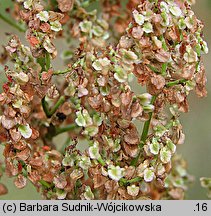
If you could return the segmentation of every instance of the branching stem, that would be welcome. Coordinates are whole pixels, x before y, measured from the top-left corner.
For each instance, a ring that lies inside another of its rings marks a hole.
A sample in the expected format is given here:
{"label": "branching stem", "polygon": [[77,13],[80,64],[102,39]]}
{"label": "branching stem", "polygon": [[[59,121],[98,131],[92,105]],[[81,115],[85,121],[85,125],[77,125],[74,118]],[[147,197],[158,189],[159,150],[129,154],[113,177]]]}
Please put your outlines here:
{"label": "branching stem", "polygon": [[51,110],[49,110],[48,105],[45,99],[45,96],[42,100],[42,106],[45,113],[48,118],[50,118],[57,110],[65,101],[65,96],[61,96],[54,106]]}

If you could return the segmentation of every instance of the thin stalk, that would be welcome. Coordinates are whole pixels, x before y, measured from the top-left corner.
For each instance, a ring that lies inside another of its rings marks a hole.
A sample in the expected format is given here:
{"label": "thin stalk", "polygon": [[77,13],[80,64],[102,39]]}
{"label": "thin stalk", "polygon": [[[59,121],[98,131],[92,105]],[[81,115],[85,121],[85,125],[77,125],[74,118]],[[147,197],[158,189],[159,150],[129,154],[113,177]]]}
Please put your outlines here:
{"label": "thin stalk", "polygon": [[47,72],[49,70],[51,66],[50,55],[49,53],[46,53],[45,62],[45,66]]}
{"label": "thin stalk", "polygon": [[51,110],[49,110],[47,102],[45,100],[45,96],[42,100],[42,106],[45,113],[48,118],[50,118],[57,110],[65,101],[65,97],[63,96],[62,95]]}
{"label": "thin stalk", "polygon": [[65,101],[65,97],[63,96],[61,96],[54,106],[50,111],[50,116],[52,116],[57,110]]}
{"label": "thin stalk", "polygon": [[43,57],[37,58],[37,63],[39,63],[41,67],[42,68],[41,73],[44,71],[48,71],[50,69],[51,65],[51,63],[50,54],[46,52],[45,57]]}
{"label": "thin stalk", "polygon": [[161,73],[164,77],[166,75],[166,71],[167,69],[168,63],[163,63],[162,66]]}
{"label": "thin stalk", "polygon": [[[147,138],[150,124],[152,117],[153,112],[151,112],[149,113],[149,117],[148,121],[145,122],[143,130],[141,137],[141,142],[145,143],[145,142]],[[157,96],[153,96],[151,102],[152,105],[155,101],[156,97]]]}
{"label": "thin stalk", "polygon": [[54,72],[53,75],[56,75],[65,74],[69,72],[71,72],[72,68],[68,68],[62,71],[60,70]]}
{"label": "thin stalk", "polygon": [[171,87],[179,84],[183,84],[188,80],[184,79],[180,79],[182,80],[171,81],[173,82],[168,82],[166,85],[166,87]]}
{"label": "thin stalk", "polygon": [[104,160],[100,157],[100,158],[97,159],[99,163],[103,166],[107,165],[106,164]]}
{"label": "thin stalk", "polygon": [[55,136],[65,132],[71,131],[78,128],[79,127],[75,124],[70,124],[63,127],[57,128],[56,129]]}
{"label": "thin stalk", "polygon": [[48,182],[45,181],[41,179],[40,181],[39,179],[39,183],[46,188],[50,189],[53,185],[48,183]]}
{"label": "thin stalk", "polygon": [[20,26],[21,25],[15,22],[15,21],[10,19],[6,16],[1,13],[0,14],[0,19],[1,19],[5,22],[7,23],[21,32],[25,32],[26,30],[26,29]]}
{"label": "thin stalk", "polygon": [[159,74],[161,72],[159,70],[151,65],[147,65],[148,69],[149,68],[155,73]]}
{"label": "thin stalk", "polygon": [[162,46],[165,51],[169,50],[168,49],[168,47],[166,43],[165,39],[163,35],[162,36],[161,34],[160,39],[162,42]]}
{"label": "thin stalk", "polygon": [[[50,126],[49,128],[48,126],[48,132],[45,137],[49,140],[52,140],[52,138],[62,133],[69,132],[67,131],[72,131],[78,128],[80,128],[75,124],[68,124],[70,125],[66,125],[63,127],[56,128],[55,126],[51,125]],[[69,136],[64,145],[64,149],[67,146],[70,141],[70,140]],[[64,150],[63,148],[62,152]]]}
{"label": "thin stalk", "polygon": [[120,183],[124,185],[128,185],[138,182],[140,182],[142,178],[140,177],[135,177],[135,178],[128,180],[124,179],[126,178],[121,178],[120,181]]}
{"label": "thin stalk", "polygon": [[43,100],[41,101],[43,109],[45,113],[48,118],[50,117],[50,114],[48,109],[48,105],[46,101],[45,102],[45,97],[41,99]]}
{"label": "thin stalk", "polygon": [[[153,113],[152,111],[150,114],[149,112],[149,119],[145,122],[142,133],[141,138],[141,142],[140,149],[143,143],[143,145],[144,145],[148,135],[150,125]],[[134,158],[131,162],[131,166],[136,166],[137,163],[141,154],[141,148],[136,158]],[[152,105],[155,102],[156,98],[156,96],[153,96],[151,102]]]}

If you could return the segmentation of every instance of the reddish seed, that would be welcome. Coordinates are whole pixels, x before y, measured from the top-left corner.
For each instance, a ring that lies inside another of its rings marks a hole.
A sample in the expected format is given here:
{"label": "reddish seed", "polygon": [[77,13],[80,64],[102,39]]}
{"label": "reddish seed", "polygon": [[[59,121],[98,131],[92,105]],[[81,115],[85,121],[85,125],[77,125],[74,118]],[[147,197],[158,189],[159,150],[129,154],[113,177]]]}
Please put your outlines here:
{"label": "reddish seed", "polygon": [[5,93],[8,92],[9,88],[8,83],[4,83],[6,84],[3,84],[3,89]]}
{"label": "reddish seed", "polygon": [[21,172],[23,167],[22,168],[22,164],[20,162],[18,165],[18,171]]}
{"label": "reddish seed", "polygon": [[48,146],[44,146],[41,148],[45,151],[50,151],[52,149]]}
{"label": "reddish seed", "polygon": [[13,80],[12,76],[7,76],[7,79],[10,81],[8,82],[13,82]]}

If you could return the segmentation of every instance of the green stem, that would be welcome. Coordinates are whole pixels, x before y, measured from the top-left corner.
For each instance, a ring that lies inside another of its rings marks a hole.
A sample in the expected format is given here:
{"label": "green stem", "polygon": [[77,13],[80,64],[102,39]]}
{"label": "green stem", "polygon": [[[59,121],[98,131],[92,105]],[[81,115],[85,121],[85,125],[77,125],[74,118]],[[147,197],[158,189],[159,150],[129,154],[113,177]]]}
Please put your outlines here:
{"label": "green stem", "polygon": [[162,36],[161,34],[160,39],[162,42],[162,46],[165,51],[169,50],[168,49],[168,47],[166,43],[165,39],[163,35]]}
{"label": "green stem", "polygon": [[[64,127],[57,128],[53,125],[52,124],[48,127],[48,131],[45,137],[46,137],[47,140],[52,140],[52,138],[62,133],[70,131],[74,131],[73,130],[78,128],[78,126],[74,124],[65,125]],[[64,146],[63,150],[62,150],[63,152],[66,146],[67,146],[70,141],[70,138],[68,138],[65,143]]]}
{"label": "green stem", "polygon": [[159,70],[151,65],[147,65],[148,69],[149,68],[155,73],[159,74],[161,72]]}
{"label": "green stem", "polygon": [[37,58],[37,63],[40,64],[40,65],[42,69],[41,70],[41,74],[44,70],[45,72],[45,58],[44,57],[41,57]]}
{"label": "green stem", "polygon": [[138,182],[140,182],[142,178],[140,177],[135,177],[135,178],[128,180],[126,180],[125,178],[121,178],[120,180],[120,183],[125,186]]}
{"label": "green stem", "polygon": [[47,72],[50,68],[51,66],[50,58],[50,54],[48,53],[46,53],[45,62],[45,67]]}
{"label": "green stem", "polygon": [[[149,119],[145,122],[143,130],[141,137],[141,142],[145,143],[145,142],[147,138],[150,124],[152,117],[153,112],[150,112],[149,115]],[[154,104],[156,97],[157,96],[153,96],[151,102],[151,104]]]}
{"label": "green stem", "polygon": [[100,158],[97,159],[99,163],[103,166],[107,165],[106,164],[104,160],[100,157]]}
{"label": "green stem", "polygon": [[78,128],[79,127],[75,124],[70,124],[63,127],[59,128],[56,128],[55,136],[62,133],[66,132],[71,131]]}
{"label": "green stem", "polygon": [[0,19],[1,19],[7,23],[21,32],[25,32],[27,30],[19,25],[21,24],[16,23],[14,20],[11,20],[6,16],[1,13],[0,14]]}
{"label": "green stem", "polygon": [[45,96],[42,100],[42,106],[45,113],[48,118],[50,118],[57,110],[65,101],[65,97],[63,96],[62,95],[51,110],[49,110],[47,102],[45,100]]}
{"label": "green stem", "polygon": [[65,96],[61,96],[54,106],[50,111],[50,116],[52,116],[57,110],[65,101]]}
{"label": "green stem", "polygon": [[[141,137],[141,145],[139,147],[141,148],[142,144],[144,145],[148,135],[150,124],[152,117],[153,112],[152,112],[150,113],[149,114],[149,119],[145,122],[143,130]],[[140,150],[136,158],[134,158],[131,162],[131,166],[136,166],[138,161],[141,154],[141,149]],[[152,105],[155,102],[156,98],[156,96],[153,96],[151,102]]]}
{"label": "green stem", "polygon": [[39,183],[46,188],[50,189],[53,185],[48,183],[48,182],[45,181],[41,179],[40,181],[39,179]]}
{"label": "green stem", "polygon": [[168,64],[169,63],[163,63],[162,65],[161,74],[164,76],[166,76],[166,72]]}
{"label": "green stem", "polygon": [[37,63],[39,63],[41,67],[42,68],[41,73],[44,71],[48,71],[49,70],[51,66],[50,55],[51,54],[47,53],[46,52],[45,57],[43,57],[37,58]]}
{"label": "green stem", "polygon": [[48,105],[46,101],[45,102],[45,97],[41,99],[43,100],[41,101],[43,109],[45,113],[48,118],[50,117],[50,114],[48,109]]}
{"label": "green stem", "polygon": [[184,79],[180,79],[182,80],[171,81],[173,82],[168,82],[166,85],[166,87],[171,87],[179,84],[183,84],[188,80]]}
{"label": "green stem", "polygon": [[54,72],[53,75],[56,75],[65,74],[71,71],[73,69],[71,68],[67,68],[67,69],[63,71],[59,70]]}

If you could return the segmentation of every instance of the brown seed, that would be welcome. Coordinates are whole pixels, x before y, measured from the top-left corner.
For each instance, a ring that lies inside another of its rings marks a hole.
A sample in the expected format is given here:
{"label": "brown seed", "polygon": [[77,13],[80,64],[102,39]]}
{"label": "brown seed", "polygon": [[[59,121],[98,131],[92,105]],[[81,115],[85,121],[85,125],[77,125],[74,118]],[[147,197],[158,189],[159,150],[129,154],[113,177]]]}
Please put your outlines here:
{"label": "brown seed", "polygon": [[62,189],[64,189],[67,184],[66,177],[63,175],[59,175],[61,176],[54,177],[53,182],[57,188]]}
{"label": "brown seed", "polygon": [[9,129],[13,128],[16,124],[16,120],[11,118],[9,118],[4,115],[3,115],[1,119],[2,126],[7,129],[9,130]]}
{"label": "brown seed", "polygon": [[131,157],[135,158],[137,156],[138,152],[138,145],[130,145],[126,143],[123,143],[123,146],[125,154]]}
{"label": "brown seed", "polygon": [[141,38],[143,34],[144,33],[142,28],[139,26],[135,27],[132,29],[132,36],[136,39],[141,39]]}
{"label": "brown seed", "polygon": [[30,150],[31,149],[27,148],[26,149],[20,152],[16,153],[16,156],[20,159],[24,161],[25,161],[29,158],[30,154]]}
{"label": "brown seed", "polygon": [[15,186],[20,189],[24,188],[26,186],[27,180],[23,175],[19,174],[15,180],[14,181]]}
{"label": "brown seed", "polygon": [[8,193],[8,189],[7,188],[4,184],[0,183],[0,196],[3,195],[7,194]]}
{"label": "brown seed", "polygon": [[107,180],[107,178],[99,174],[96,174],[96,176],[95,174],[93,178],[94,188],[98,188],[105,184],[105,183]]}
{"label": "brown seed", "polygon": [[11,138],[14,139],[12,140],[16,142],[20,141],[21,137],[21,135],[19,131],[15,128],[11,129],[10,128],[9,132],[11,136]]}
{"label": "brown seed", "polygon": [[41,167],[43,164],[43,162],[41,158],[32,158],[29,163],[30,163],[31,166],[36,167]]}
{"label": "brown seed", "polygon": [[137,118],[139,115],[140,117],[143,111],[143,109],[141,105],[137,102],[136,102],[132,104],[131,111],[131,117],[133,118]]}
{"label": "brown seed", "polygon": [[72,10],[75,0],[57,0],[59,9],[63,12],[68,12]]}
{"label": "brown seed", "polygon": [[29,173],[27,178],[34,184],[36,184],[40,179],[41,181],[41,177],[38,171],[36,170],[32,171],[31,173]]}

